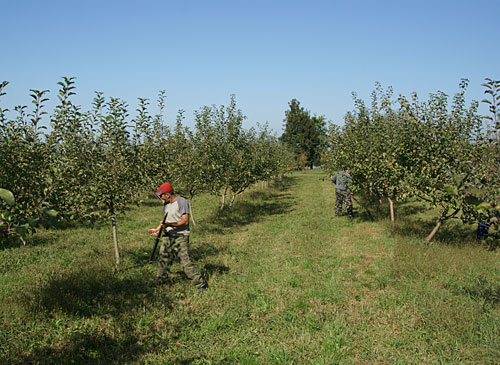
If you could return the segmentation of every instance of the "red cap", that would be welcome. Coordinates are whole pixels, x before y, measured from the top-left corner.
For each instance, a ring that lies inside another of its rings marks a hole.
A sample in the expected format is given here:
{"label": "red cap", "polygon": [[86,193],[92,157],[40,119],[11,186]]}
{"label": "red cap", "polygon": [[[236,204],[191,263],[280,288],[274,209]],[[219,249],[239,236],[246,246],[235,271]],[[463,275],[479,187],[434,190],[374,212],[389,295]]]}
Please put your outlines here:
{"label": "red cap", "polygon": [[158,189],[156,192],[156,195],[160,196],[165,193],[170,193],[174,190],[173,189],[170,183],[163,183]]}

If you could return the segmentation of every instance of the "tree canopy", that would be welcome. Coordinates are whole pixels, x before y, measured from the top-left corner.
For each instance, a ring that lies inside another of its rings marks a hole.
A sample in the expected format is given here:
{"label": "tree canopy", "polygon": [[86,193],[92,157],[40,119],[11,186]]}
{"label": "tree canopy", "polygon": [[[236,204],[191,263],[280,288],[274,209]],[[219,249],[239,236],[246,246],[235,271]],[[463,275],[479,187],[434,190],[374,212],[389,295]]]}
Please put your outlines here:
{"label": "tree canopy", "polygon": [[303,161],[303,164],[312,167],[320,164],[320,158],[325,145],[326,135],[326,131],[325,127],[326,123],[324,116],[311,115],[310,111],[300,106],[300,102],[296,99],[292,99],[289,104],[289,110],[285,111],[284,125],[285,129],[280,139],[284,143],[290,146],[295,153],[299,161]]}

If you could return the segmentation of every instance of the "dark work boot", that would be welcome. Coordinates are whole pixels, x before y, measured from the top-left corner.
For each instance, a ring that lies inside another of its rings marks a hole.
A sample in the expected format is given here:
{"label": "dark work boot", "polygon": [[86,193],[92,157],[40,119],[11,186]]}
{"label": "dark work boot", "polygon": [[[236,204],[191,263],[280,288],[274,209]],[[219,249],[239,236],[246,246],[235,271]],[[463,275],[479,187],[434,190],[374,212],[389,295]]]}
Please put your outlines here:
{"label": "dark work boot", "polygon": [[199,292],[203,292],[208,288],[208,284],[206,282],[201,285],[202,286],[197,287],[197,288]]}

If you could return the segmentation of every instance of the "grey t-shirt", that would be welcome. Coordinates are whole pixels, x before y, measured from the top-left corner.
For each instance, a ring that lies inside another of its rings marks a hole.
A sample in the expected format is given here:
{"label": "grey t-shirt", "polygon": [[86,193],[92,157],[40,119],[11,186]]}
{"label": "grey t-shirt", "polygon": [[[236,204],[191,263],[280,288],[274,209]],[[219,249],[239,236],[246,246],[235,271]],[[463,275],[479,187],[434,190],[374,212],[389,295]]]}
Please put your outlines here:
{"label": "grey t-shirt", "polygon": [[[189,203],[185,198],[177,196],[174,202],[170,203],[164,204],[164,213],[168,213],[166,221],[170,223],[175,222],[181,220],[183,214],[189,214]],[[189,221],[186,226],[180,227],[167,227],[167,232],[172,233],[185,235],[189,235]]]}
{"label": "grey t-shirt", "polygon": [[332,182],[336,184],[335,187],[336,190],[344,191],[348,190],[350,186],[351,180],[350,174],[344,171],[343,171],[334,175],[332,179]]}

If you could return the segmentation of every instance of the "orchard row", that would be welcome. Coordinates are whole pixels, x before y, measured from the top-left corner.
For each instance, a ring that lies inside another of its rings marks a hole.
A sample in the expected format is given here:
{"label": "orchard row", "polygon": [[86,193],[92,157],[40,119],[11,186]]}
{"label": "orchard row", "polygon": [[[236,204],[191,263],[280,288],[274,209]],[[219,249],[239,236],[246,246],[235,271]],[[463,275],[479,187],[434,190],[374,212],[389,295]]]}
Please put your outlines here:
{"label": "orchard row", "polygon": [[[56,218],[60,222],[93,222],[114,217],[129,204],[154,191],[162,182],[169,181],[181,193],[190,199],[203,191],[221,195],[221,209],[233,203],[235,197],[256,182],[269,180],[287,172],[296,167],[295,157],[265,128],[245,130],[241,124],[245,118],[232,96],[228,107],[203,107],[195,112],[195,129],[191,130],[183,124],[184,112],[179,110],[174,128],[164,124],[165,92],[159,92],[157,116],[148,112],[149,100],[140,98],[135,118],[129,118],[129,108],[125,101],[115,98],[105,99],[102,93],[97,92],[90,111],[84,111],[71,100],[75,87],[73,78],[64,78],[59,84],[58,103],[51,115],[44,111],[47,91],[31,90],[33,107],[17,106],[11,111],[0,108],[0,233],[5,237],[23,238],[38,225],[53,222]],[[41,125],[44,118],[49,120],[50,129]],[[0,97],[8,83],[4,81],[0,86]],[[231,200],[226,203],[226,195]]]}
{"label": "orchard row", "polygon": [[396,101],[392,100],[392,88],[385,90],[377,84],[369,107],[354,94],[355,110],[347,114],[343,128],[332,126],[328,138],[329,151],[323,155],[323,164],[332,174],[339,169],[351,167],[354,192],[361,193],[371,201],[378,202],[382,198],[389,200],[392,220],[394,221],[394,201],[402,201],[411,198],[428,202],[430,206],[440,208],[435,227],[426,240],[430,241],[443,222],[452,218],[458,218],[467,223],[482,222],[490,226],[491,237],[497,232],[500,215],[500,82],[487,79],[484,84],[486,97],[482,102],[487,103],[490,112],[488,116],[480,116],[478,112],[479,102],[473,101],[468,107],[464,96],[469,81],[462,80],[459,91],[449,104],[448,96],[441,92],[430,95],[429,100],[421,102],[415,93],[408,99],[400,95]]}

